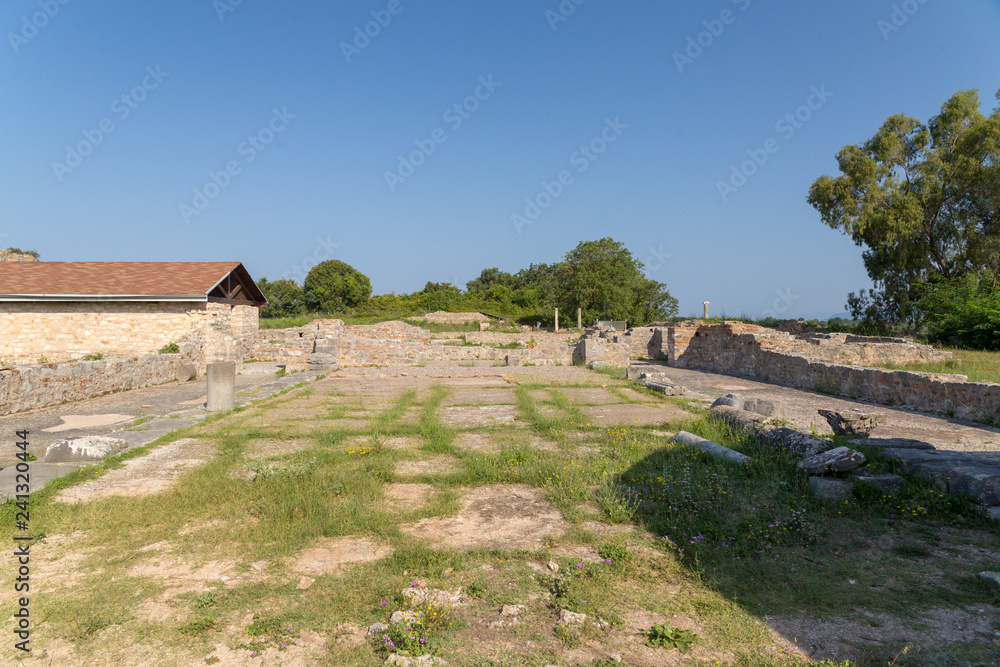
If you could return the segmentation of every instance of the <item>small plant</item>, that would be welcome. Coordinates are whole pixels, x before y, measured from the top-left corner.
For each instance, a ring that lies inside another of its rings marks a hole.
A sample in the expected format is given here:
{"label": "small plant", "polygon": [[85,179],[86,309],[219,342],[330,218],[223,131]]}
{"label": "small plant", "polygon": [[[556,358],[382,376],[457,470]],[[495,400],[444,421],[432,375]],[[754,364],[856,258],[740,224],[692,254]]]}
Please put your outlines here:
{"label": "small plant", "polygon": [[206,617],[197,618],[187,623],[180,627],[179,632],[186,635],[196,636],[202,633],[210,630],[214,630],[215,626],[215,621],[212,617],[204,616]]}
{"label": "small plant", "polygon": [[197,609],[201,609],[215,606],[217,600],[216,595],[216,591],[212,590],[197,596],[194,600],[194,607]]}
{"label": "small plant", "polygon": [[279,367],[275,374],[278,379],[282,378],[283,377],[287,374],[287,372],[284,366],[280,367]]}
{"label": "small plant", "polygon": [[475,581],[464,590],[466,594],[473,598],[483,598],[486,594],[486,588],[481,582]]}
{"label": "small plant", "polygon": [[103,353],[92,353],[94,354],[89,354],[82,357],[82,361],[98,361],[103,359],[104,357]]}
{"label": "small plant", "polygon": [[180,349],[177,343],[172,342],[164,346],[159,349],[159,354],[175,354],[180,352]]}
{"label": "small plant", "polygon": [[40,356],[37,363],[40,364],[45,364],[49,363],[48,359],[43,355],[44,356]]}
{"label": "small plant", "polygon": [[25,458],[25,461],[29,462],[38,461],[37,456],[36,456],[32,453],[28,452]]}
{"label": "small plant", "polygon": [[681,630],[665,624],[655,624],[646,633],[647,639],[645,643],[649,646],[654,647],[659,647],[678,650],[682,653],[687,654],[690,650],[691,645],[698,639],[698,635],[688,630]]}
{"label": "small plant", "polygon": [[564,625],[560,625],[554,629],[553,634],[558,639],[568,648],[576,648],[582,644],[581,632],[569,628]]}
{"label": "small plant", "polygon": [[630,551],[626,545],[609,543],[603,545],[598,548],[598,553],[607,564],[624,565],[632,563],[635,559],[634,553]]}

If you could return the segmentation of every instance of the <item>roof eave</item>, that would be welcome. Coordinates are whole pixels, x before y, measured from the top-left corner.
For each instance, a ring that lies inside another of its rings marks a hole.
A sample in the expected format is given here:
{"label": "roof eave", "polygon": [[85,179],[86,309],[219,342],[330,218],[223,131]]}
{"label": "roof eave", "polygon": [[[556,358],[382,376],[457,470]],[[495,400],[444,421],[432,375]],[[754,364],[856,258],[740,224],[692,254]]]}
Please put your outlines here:
{"label": "roof eave", "polygon": [[0,295],[0,302],[34,302],[38,301],[55,302],[105,302],[109,301],[126,302],[207,302],[207,295],[95,295],[69,294],[14,294],[12,295]]}

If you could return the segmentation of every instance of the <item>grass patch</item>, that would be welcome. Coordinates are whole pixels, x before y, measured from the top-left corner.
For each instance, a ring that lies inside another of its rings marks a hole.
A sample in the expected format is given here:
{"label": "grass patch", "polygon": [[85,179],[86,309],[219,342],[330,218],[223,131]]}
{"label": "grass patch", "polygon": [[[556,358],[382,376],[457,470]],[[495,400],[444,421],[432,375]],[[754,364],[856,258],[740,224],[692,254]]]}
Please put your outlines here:
{"label": "grass patch", "polygon": [[959,374],[967,376],[970,382],[985,382],[1000,383],[1000,352],[980,351],[949,348],[943,350],[952,352],[952,359],[940,362],[934,362],[916,363],[904,365],[892,364],[884,364],[880,366],[890,370],[904,370],[934,373]]}

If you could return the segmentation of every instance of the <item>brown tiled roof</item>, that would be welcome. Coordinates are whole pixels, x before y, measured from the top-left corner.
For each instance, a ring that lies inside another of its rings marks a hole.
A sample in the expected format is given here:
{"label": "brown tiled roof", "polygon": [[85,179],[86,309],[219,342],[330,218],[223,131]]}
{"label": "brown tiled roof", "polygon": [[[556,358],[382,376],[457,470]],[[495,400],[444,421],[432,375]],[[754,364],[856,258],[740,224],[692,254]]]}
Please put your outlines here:
{"label": "brown tiled roof", "polygon": [[263,299],[249,275],[239,262],[60,262],[14,263],[0,262],[0,299],[15,297],[133,297],[148,300],[152,297],[190,298],[194,300],[203,300],[215,286],[235,271],[255,297],[255,301]]}

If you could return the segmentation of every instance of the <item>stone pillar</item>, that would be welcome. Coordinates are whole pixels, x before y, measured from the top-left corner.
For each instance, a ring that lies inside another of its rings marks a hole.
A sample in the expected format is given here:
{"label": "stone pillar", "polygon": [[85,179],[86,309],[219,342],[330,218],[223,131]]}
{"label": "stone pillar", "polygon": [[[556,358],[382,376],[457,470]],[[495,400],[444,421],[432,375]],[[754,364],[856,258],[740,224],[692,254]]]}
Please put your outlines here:
{"label": "stone pillar", "polygon": [[582,308],[578,308],[577,326],[578,330],[583,328],[582,321]]}
{"label": "stone pillar", "polygon": [[710,302],[709,301],[705,301],[704,303],[703,301],[704,313],[704,318],[707,319],[709,318],[709,306]]}
{"label": "stone pillar", "polygon": [[214,362],[207,365],[207,411],[212,412],[219,412],[231,410],[235,407],[235,386],[236,366],[235,362],[226,361],[224,362]]}
{"label": "stone pillar", "polygon": [[558,331],[559,329],[559,311],[557,307],[555,310],[555,322],[554,331]]}

